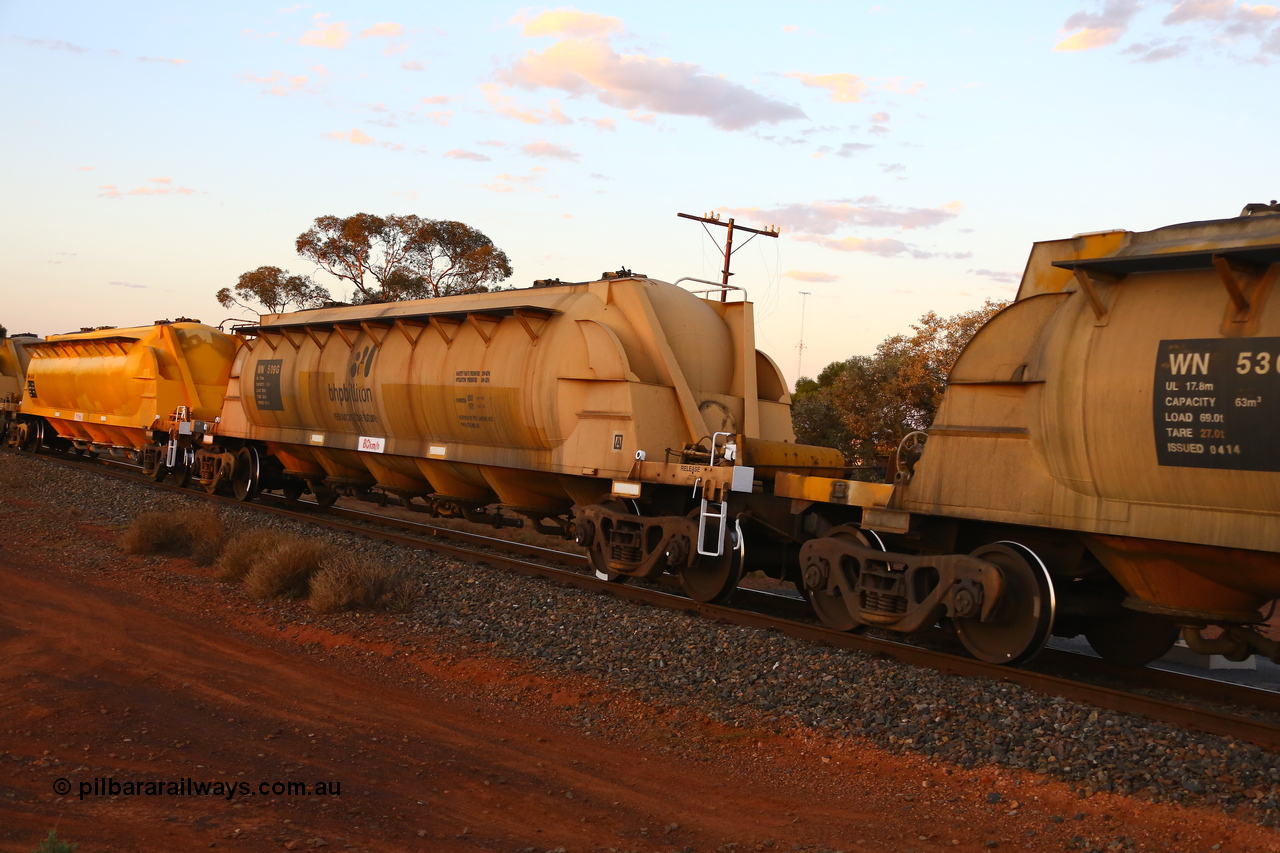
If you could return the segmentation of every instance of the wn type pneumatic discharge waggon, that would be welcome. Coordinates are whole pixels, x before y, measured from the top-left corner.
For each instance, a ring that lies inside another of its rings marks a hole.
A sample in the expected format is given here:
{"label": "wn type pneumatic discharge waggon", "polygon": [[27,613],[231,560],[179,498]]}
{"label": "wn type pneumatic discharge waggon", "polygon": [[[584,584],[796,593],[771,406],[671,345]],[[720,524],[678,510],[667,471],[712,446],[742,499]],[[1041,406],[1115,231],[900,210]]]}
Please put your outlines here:
{"label": "wn type pneumatic discharge waggon", "polygon": [[[984,325],[959,358],[932,429],[903,438],[890,484],[849,480],[839,451],[794,444],[786,385],[774,362],[755,349],[752,307],[737,290],[693,292],[623,270],[586,283],[539,282],[531,289],[270,315],[229,335],[191,321],[90,331],[19,344],[30,359],[10,440],[31,450],[44,445],[130,456],[157,478],[171,476],[248,500],[263,489],[312,494],[324,505],[346,495],[471,519],[502,519],[494,504],[582,544],[599,576],[620,581],[674,573],[695,600],[723,601],[753,569],[796,583],[826,624],[849,631],[871,626],[908,633],[947,622],[975,657],[1004,664],[1027,660],[1053,635],[1083,635],[1108,660],[1139,665],[1163,654],[1181,632],[1193,649],[1239,657],[1258,651],[1280,659],[1280,648],[1252,628],[1280,591],[1280,313],[1271,300],[1280,262],[1280,206],[1251,206],[1238,218],[1181,224],[1143,233],[1112,231],[1035,244],[1015,302]],[[1214,624],[1226,630],[1211,641],[1200,632]]]}

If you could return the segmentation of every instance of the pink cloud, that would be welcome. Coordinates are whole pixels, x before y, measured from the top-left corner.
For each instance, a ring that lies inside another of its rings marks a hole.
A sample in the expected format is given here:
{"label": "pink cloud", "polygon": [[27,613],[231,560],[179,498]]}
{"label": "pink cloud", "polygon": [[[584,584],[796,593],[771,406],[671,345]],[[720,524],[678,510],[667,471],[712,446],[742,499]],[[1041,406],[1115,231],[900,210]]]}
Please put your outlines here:
{"label": "pink cloud", "polygon": [[443,104],[448,103],[452,100],[450,96],[438,95],[437,96],[423,97],[421,102],[428,104]]}
{"label": "pink cloud", "polygon": [[486,162],[492,159],[484,154],[463,149],[454,149],[447,152],[443,155],[448,158],[481,162]]}
{"label": "pink cloud", "polygon": [[13,37],[18,41],[29,46],[38,47],[42,47],[54,50],[60,50],[75,53],[83,53],[90,52],[90,49],[64,41],[43,39],[34,39],[19,37]]}
{"label": "pink cloud", "polygon": [[565,160],[575,162],[579,160],[580,155],[566,147],[543,141],[538,141],[522,146],[521,150],[529,156]]}
{"label": "pink cloud", "polygon": [[835,102],[860,102],[862,94],[868,89],[868,84],[857,75],[846,73],[837,73],[821,75],[810,74],[799,72],[789,72],[786,77],[797,79],[805,86],[825,89],[831,92],[831,100]]}
{"label": "pink cloud", "polygon": [[717,129],[740,130],[759,124],[806,118],[805,113],[796,106],[769,98],[724,78],[704,73],[700,65],[641,55],[621,55],[601,39],[572,39],[559,42],[541,52],[530,51],[498,76],[504,83],[529,90],[556,89],[578,97],[592,97],[602,103],[626,110],[645,110],[663,114],[696,116],[708,119]]}
{"label": "pink cloud", "polygon": [[784,273],[784,277],[800,281],[816,283],[826,283],[838,281],[839,277],[825,273],[813,271],[792,270]]}
{"label": "pink cloud", "polygon": [[306,32],[299,40],[297,44],[328,49],[344,49],[350,38],[350,33],[346,31],[347,24],[343,22],[327,23],[328,13],[319,13],[313,16],[313,25],[317,28]]}
{"label": "pink cloud", "polygon": [[405,70],[414,71],[423,71],[425,67],[421,61],[415,60],[410,60],[402,63],[401,68]]}
{"label": "pink cloud", "polygon": [[549,110],[523,110],[517,107],[513,99],[502,92],[501,86],[490,83],[481,85],[481,90],[487,101],[497,114],[529,124],[553,123],[558,124],[571,124],[572,120],[561,112],[557,103],[552,101]]}
{"label": "pink cloud", "polygon": [[796,203],[773,209],[745,208],[723,208],[717,209],[732,215],[781,225],[793,232],[814,235],[828,235],[845,226],[857,226],[911,230],[933,227],[956,218],[963,206],[957,201],[934,208],[899,208],[882,204],[874,197],[865,197],[852,202],[830,202]]}
{"label": "pink cloud", "polygon": [[360,38],[365,39],[373,37],[393,37],[402,35],[405,29],[401,24],[392,22],[378,23],[360,32]]}
{"label": "pink cloud", "polygon": [[601,118],[597,119],[589,118],[584,118],[583,121],[594,126],[601,131],[616,131],[616,121],[612,118]]}
{"label": "pink cloud", "polygon": [[322,136],[339,141],[344,141],[359,145],[367,145],[374,144],[374,139],[358,129],[353,129],[348,132],[331,132],[322,134]]}
{"label": "pink cloud", "polygon": [[173,59],[157,57],[139,57],[139,61],[148,62],[154,62],[171,64],[175,66],[180,66],[187,63],[189,60],[181,59]]}
{"label": "pink cloud", "polygon": [[262,93],[283,97],[303,90],[309,80],[305,75],[286,76],[281,71],[277,70],[267,77],[258,77],[245,73],[241,78],[244,82],[263,86]]}
{"label": "pink cloud", "polygon": [[537,37],[553,35],[561,35],[575,38],[606,37],[612,34],[625,32],[625,27],[620,19],[563,7],[529,18],[522,13],[512,19],[510,23],[523,25],[522,35],[526,37]]}
{"label": "pink cloud", "polygon": [[795,239],[804,242],[814,243],[828,249],[845,252],[860,252],[889,257],[905,254],[917,259],[925,259],[937,257],[936,253],[921,250],[899,240],[891,238],[860,238],[851,236],[840,239],[811,235],[796,235]]}
{"label": "pink cloud", "polygon": [[1094,13],[1079,11],[1068,17],[1061,30],[1062,34],[1072,33],[1054,45],[1054,51],[1067,52],[1089,50],[1107,46],[1116,42],[1124,35],[1132,18],[1142,7],[1142,0],[1105,0],[1101,11]]}

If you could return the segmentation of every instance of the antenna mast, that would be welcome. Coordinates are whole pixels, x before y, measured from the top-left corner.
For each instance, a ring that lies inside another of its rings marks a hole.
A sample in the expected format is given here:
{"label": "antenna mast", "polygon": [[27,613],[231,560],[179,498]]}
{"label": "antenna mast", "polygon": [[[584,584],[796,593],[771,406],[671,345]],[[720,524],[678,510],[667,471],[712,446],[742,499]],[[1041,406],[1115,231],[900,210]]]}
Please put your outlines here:
{"label": "antenna mast", "polygon": [[802,367],[803,351],[805,349],[804,338],[804,333],[805,317],[807,302],[807,297],[812,294],[809,292],[802,291],[798,293],[802,296],[802,307],[799,342],[797,346],[798,351],[797,372],[797,382],[803,375]]}
{"label": "antenna mast", "polygon": [[[726,239],[724,249],[724,264],[722,272],[722,284],[729,284],[729,277],[733,274],[730,270],[730,262],[732,254],[736,251],[733,247],[733,237],[735,229],[750,232],[751,236],[737,248],[744,246],[757,235],[761,235],[775,238],[779,237],[779,228],[775,226],[769,226],[764,230],[759,230],[743,226],[737,226],[734,219],[730,218],[726,223],[721,221],[720,216],[712,211],[702,216],[698,216],[685,213],[677,213],[678,217],[689,219],[703,223],[704,228],[714,241],[714,237],[706,227],[707,223],[727,227]],[[721,302],[727,301],[727,290],[721,293]]]}

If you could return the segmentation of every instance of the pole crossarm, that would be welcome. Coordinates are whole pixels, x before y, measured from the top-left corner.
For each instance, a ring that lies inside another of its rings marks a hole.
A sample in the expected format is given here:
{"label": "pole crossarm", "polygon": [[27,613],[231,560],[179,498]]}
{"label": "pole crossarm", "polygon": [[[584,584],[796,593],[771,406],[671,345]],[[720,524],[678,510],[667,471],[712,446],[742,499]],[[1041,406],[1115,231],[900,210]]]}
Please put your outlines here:
{"label": "pole crossarm", "polygon": [[[751,236],[738,247],[743,246],[757,235],[777,238],[780,230],[775,226],[771,226],[764,230],[755,229],[745,226],[736,225],[734,218],[729,218],[727,222],[722,221],[716,214],[701,216],[678,212],[677,216],[703,223],[704,231],[709,223],[727,228],[724,250],[724,266],[722,270],[722,283],[727,285],[732,274],[730,267],[731,257],[734,251],[733,244],[733,237],[735,230],[750,232]],[[727,294],[722,292],[720,301],[725,301]]]}

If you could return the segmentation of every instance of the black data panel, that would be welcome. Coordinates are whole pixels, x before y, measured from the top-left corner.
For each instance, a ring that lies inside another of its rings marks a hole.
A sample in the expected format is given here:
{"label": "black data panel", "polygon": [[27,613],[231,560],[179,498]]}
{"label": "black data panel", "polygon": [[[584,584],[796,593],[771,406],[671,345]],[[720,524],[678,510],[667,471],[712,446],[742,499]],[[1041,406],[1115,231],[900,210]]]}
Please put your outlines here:
{"label": "black data panel", "polygon": [[1159,465],[1253,471],[1280,471],[1280,338],[1219,338],[1196,340],[1161,340],[1155,370],[1153,401],[1154,435]]}
{"label": "black data panel", "polygon": [[281,383],[282,359],[266,359],[256,362],[254,376],[254,397],[256,406],[259,411],[284,411],[281,392]]}

